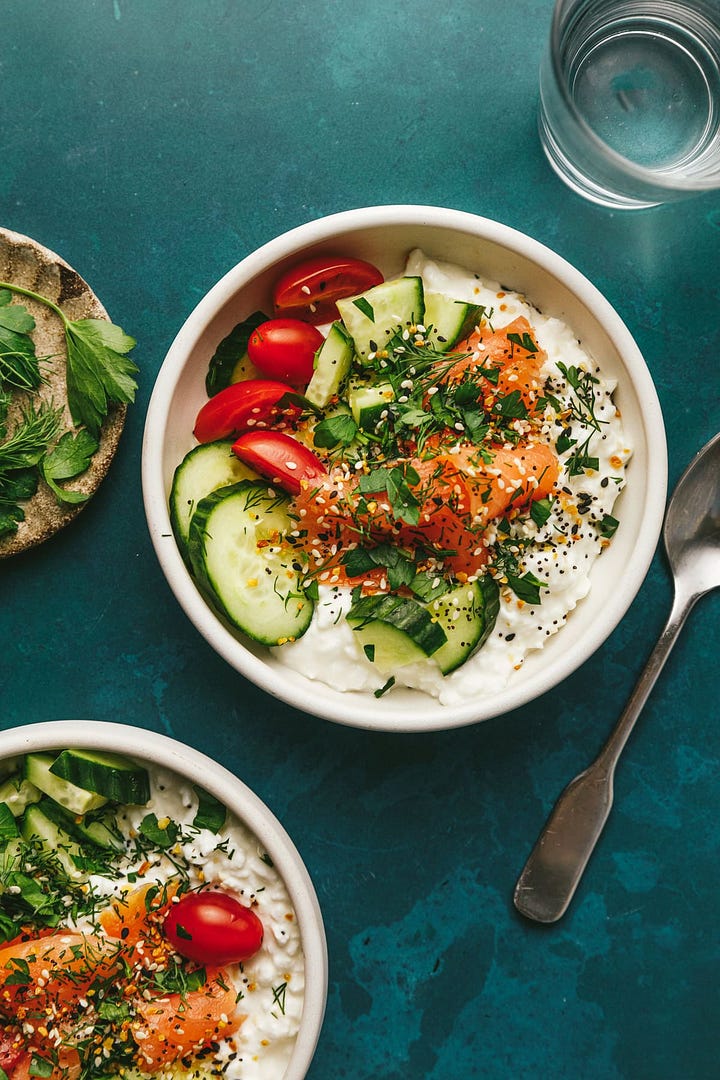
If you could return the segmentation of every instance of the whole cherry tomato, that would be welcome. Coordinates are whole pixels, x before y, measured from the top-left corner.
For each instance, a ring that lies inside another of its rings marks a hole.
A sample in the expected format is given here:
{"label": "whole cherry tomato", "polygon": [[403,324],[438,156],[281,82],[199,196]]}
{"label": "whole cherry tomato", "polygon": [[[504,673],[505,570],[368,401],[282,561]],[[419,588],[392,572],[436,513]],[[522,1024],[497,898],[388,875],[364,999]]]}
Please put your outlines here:
{"label": "whole cherry tomato", "polygon": [[379,284],[384,280],[382,273],[373,265],[363,260],[345,257],[320,256],[305,261],[288,270],[277,282],[273,292],[273,303],[276,314],[294,316],[315,325],[338,319],[336,304],[337,299],[353,296]]}
{"label": "whole cherry tomato", "polygon": [[241,435],[233,445],[233,451],[239,459],[262,476],[291,494],[298,494],[301,489],[301,481],[317,479],[327,474],[327,468],[314,453],[289,435],[276,431],[252,431]]}
{"label": "whole cherry tomato", "polygon": [[276,379],[298,386],[305,387],[312,377],[315,354],[324,341],[323,335],[313,326],[294,318],[277,318],[263,323],[252,332],[247,347],[248,357],[260,373],[271,379]]}
{"label": "whole cherry tomato", "polygon": [[271,421],[276,427],[300,414],[299,406],[289,403],[283,406],[277,403],[287,394],[296,392],[290,385],[276,381],[253,379],[232,384],[213,396],[199,411],[194,428],[194,434],[199,443],[205,443],[226,438],[257,426],[267,426]]}
{"label": "whole cherry tomato", "polygon": [[172,904],[163,924],[164,934],[175,950],[185,958],[213,966],[246,961],[258,951],[263,941],[263,925],[253,910],[245,906],[233,897],[221,892],[211,890],[185,894],[176,904]]}

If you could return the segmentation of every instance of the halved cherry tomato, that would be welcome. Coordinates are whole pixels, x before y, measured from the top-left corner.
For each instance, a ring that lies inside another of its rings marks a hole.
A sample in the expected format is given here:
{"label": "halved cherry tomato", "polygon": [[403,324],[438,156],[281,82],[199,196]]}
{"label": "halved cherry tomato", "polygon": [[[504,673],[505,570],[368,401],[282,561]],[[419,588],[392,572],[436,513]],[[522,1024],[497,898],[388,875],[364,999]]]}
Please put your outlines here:
{"label": "halved cherry tomato", "polygon": [[164,933],[176,951],[186,958],[200,963],[218,965],[243,962],[255,954],[262,945],[264,931],[262,923],[253,910],[245,906],[228,894],[216,891],[205,891],[187,894],[171,906],[164,923]]}
{"label": "halved cherry tomato", "polygon": [[382,273],[373,265],[363,260],[345,257],[320,256],[305,261],[288,270],[277,282],[273,294],[274,311],[278,314],[297,317],[315,325],[332,321],[338,317],[336,303],[338,299],[358,294],[384,281]]}
{"label": "halved cherry tomato", "polygon": [[195,436],[201,444],[230,437],[254,427],[262,427],[271,422],[276,426],[281,426],[284,420],[295,418],[301,411],[298,405],[290,404],[279,407],[278,403],[286,394],[296,392],[289,384],[268,380],[253,379],[232,384],[213,396],[201,409],[197,416],[194,431]]}
{"label": "halved cherry tomato", "polygon": [[320,459],[309,449],[290,436],[278,431],[252,431],[241,435],[233,445],[233,451],[240,460],[264,477],[291,494],[299,494],[302,480],[314,480],[327,474],[327,469]]}
{"label": "halved cherry tomato", "polygon": [[298,386],[305,387],[312,377],[315,354],[324,341],[323,335],[313,326],[296,318],[277,318],[263,323],[252,332],[247,347],[248,357],[262,375]]}

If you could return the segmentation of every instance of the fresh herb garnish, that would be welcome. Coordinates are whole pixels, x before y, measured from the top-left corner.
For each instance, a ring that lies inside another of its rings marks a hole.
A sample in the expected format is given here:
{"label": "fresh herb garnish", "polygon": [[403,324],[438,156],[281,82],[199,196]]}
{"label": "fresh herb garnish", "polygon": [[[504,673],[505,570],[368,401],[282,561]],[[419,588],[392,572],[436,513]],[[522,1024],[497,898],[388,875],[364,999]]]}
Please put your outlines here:
{"label": "fresh herb garnish", "polygon": [[599,524],[599,531],[601,536],[606,539],[609,539],[613,537],[620,523],[618,519],[609,514],[605,514]]}
{"label": "fresh herb garnish", "polygon": [[44,479],[60,503],[77,504],[84,502],[89,498],[88,494],[59,487],[57,482],[72,479],[83,473],[89,466],[93,456],[98,448],[98,442],[85,428],[73,433],[65,432],[53,450],[45,455],[41,463],[41,471]]}
{"label": "fresh herb garnish", "polygon": [[273,998],[273,1003],[277,1005],[283,1015],[285,1015],[287,982],[283,982],[277,986],[272,988]]}
{"label": "fresh herb garnish", "polygon": [[582,443],[571,437],[568,430],[563,431],[556,442],[556,449],[559,455],[576,446],[567,461],[568,475],[573,476],[581,475],[586,471],[597,471],[599,467],[599,459],[588,452],[593,435],[601,430],[601,421],[595,416],[595,388],[599,380],[591,373],[573,365],[569,367],[558,361],[558,367],[573,392],[570,398],[570,416],[582,425],[589,433]]}
{"label": "fresh herb garnish", "polygon": [[68,403],[75,426],[85,426],[92,435],[97,436],[112,404],[127,404],[133,401],[137,386],[134,377],[139,368],[126,356],[137,343],[118,326],[106,320],[91,318],[72,320],[67,317],[60,307],[48,298],[33,291],[13,284],[0,282],[0,290],[8,290],[40,302],[54,311],[62,321],[67,349],[66,367]]}
{"label": "fresh herb garnish", "polygon": [[354,441],[358,432],[358,426],[351,413],[337,413],[326,418],[313,428],[313,441],[318,448],[334,449],[338,447],[347,447]]}
{"label": "fresh herb garnish", "polygon": [[35,327],[35,321],[24,306],[19,304],[11,304],[11,292],[6,288],[0,288],[0,382],[18,389],[29,391],[37,389],[42,381],[38,360],[30,334]]}
{"label": "fresh herb garnish", "polygon": [[217,834],[226,822],[227,812],[225,805],[201,787],[194,784],[193,788],[198,798],[198,807],[192,824],[195,828],[208,830]]}

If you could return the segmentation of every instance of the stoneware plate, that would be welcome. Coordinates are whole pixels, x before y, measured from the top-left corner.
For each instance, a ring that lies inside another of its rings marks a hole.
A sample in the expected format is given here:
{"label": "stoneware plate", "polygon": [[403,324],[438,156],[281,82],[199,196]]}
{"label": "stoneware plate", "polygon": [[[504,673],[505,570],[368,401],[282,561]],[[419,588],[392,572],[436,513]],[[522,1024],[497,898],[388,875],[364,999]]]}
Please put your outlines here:
{"label": "stoneware plate", "polygon": [[[56,254],[30,238],[4,229],[0,229],[0,281],[27,288],[52,300],[71,319],[89,318],[108,319],[108,315],[101,303],[81,276]],[[63,327],[58,317],[50,308],[32,299],[18,296],[16,300],[23,303],[36,322],[33,338],[38,357],[53,357],[40,366],[46,380],[38,394],[58,406],[64,403],[68,428],[72,423],[66,401],[65,359],[66,353]],[[12,556],[44,542],[75,518],[86,503],[68,507],[59,506],[54,495],[41,479],[37,494],[23,506],[25,517],[15,534],[0,539],[0,558]],[[92,496],[105,477],[118,445],[125,421],[126,406],[112,406],[101,432],[100,446],[86,472],[72,481],[72,488]],[[23,394],[17,393],[11,405],[9,415],[11,423],[22,407]]]}

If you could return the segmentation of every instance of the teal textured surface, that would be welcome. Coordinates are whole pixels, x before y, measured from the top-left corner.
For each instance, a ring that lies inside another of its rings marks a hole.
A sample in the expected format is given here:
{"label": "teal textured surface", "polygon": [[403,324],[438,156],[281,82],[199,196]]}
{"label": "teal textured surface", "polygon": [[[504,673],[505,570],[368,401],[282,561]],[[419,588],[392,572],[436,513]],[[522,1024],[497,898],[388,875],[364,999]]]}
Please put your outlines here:
{"label": "teal textured surface", "polygon": [[215,655],[188,622],[165,584],[147,534],[139,485],[143,418],[156,373],[175,334],[202,295],[226,270],[265,241],[316,216],[368,204],[427,203],[475,212],[524,230],[575,264],[614,304],[641,347],[657,385],[667,427],[671,486],[695,452],[719,429],[720,193],[626,216],[586,204],[564,188],[547,166],[536,136],[537,67],[550,22],[550,0],[392,6],[377,0],[318,0],[290,7],[271,0],[67,0],[64,4],[5,0],[0,54],[4,107],[0,185],[3,226],[33,237],[64,257],[90,284],[115,320],[136,338],[141,387],[108,479],[77,521],[40,548],[0,564],[0,728],[57,718],[113,719],[169,734],[224,762],[270,806],[293,838],[315,882],[328,933],[331,993],[311,1080],[457,1080],[468,1075],[503,1080],[704,1080],[717,1075],[720,753],[718,595],[700,601],[620,763],[613,813],[567,917],[552,929],[530,925],[512,907],[512,888],[547,813],[565,783],[590,761],[619,713],[664,622],[672,593],[661,551],[626,618],[602,648],[555,692],[509,715],[452,733],[393,737],[344,728],[295,712],[246,682]]}

